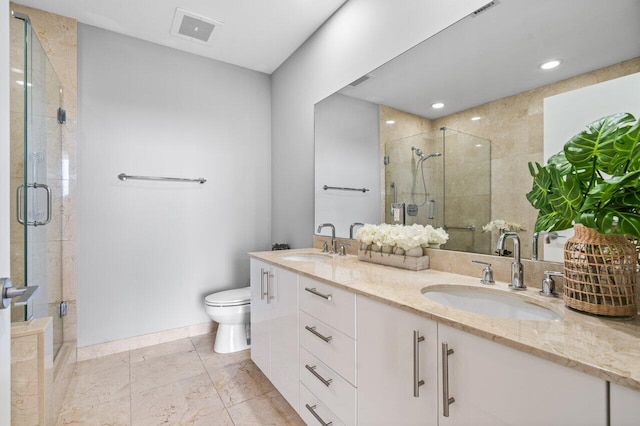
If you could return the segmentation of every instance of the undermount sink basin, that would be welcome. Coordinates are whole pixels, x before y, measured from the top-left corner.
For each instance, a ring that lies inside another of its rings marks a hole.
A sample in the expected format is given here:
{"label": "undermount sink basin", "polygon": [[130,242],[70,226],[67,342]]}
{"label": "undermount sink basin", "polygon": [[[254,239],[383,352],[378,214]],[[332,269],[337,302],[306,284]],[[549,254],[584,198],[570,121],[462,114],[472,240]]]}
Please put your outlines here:
{"label": "undermount sink basin", "polygon": [[422,290],[425,297],[434,302],[453,308],[473,313],[499,318],[504,318],[520,320],[551,321],[560,319],[561,315],[551,309],[529,302],[515,293],[510,293],[482,288],[463,287],[451,285],[452,286],[438,286]]}
{"label": "undermount sink basin", "polygon": [[318,253],[296,253],[298,254],[292,254],[283,256],[280,258],[284,260],[295,261],[323,261],[330,260],[332,256]]}

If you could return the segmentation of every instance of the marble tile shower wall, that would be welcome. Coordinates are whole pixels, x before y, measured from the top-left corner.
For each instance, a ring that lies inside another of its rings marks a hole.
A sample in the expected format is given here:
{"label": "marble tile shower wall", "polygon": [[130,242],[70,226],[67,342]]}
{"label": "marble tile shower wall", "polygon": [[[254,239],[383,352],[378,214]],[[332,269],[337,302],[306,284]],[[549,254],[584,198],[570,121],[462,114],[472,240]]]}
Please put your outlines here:
{"label": "marble tile shower wall", "polygon": [[[549,85],[481,105],[477,107],[434,120],[430,120],[384,106],[380,106],[380,127],[381,159],[387,142],[445,127],[472,134],[490,140],[492,144],[491,159],[491,193],[492,219],[501,219],[521,223],[530,234],[534,228],[537,213],[524,197],[531,187],[531,178],[526,164],[530,161],[543,162],[543,104],[544,98],[635,73],[640,72],[640,57]],[[531,238],[523,238],[522,252],[528,257],[531,252]],[[491,247],[495,246],[497,235],[492,235]],[[393,126],[386,125],[386,120],[396,120]],[[473,116],[481,116],[482,120],[470,121]],[[384,211],[384,198],[381,204]]]}
{"label": "marble tile shower wall", "polygon": [[[63,327],[59,327],[57,340],[74,341],[77,335],[76,306],[76,178],[77,81],[77,24],[75,20],[17,4],[11,3],[11,9],[27,14],[52,66],[59,78],[63,89],[62,104],[67,113],[66,124],[62,125],[62,147],[48,148],[48,156],[56,156],[62,159],[62,169],[49,167],[47,173],[55,194],[62,198],[62,211],[54,217],[50,226],[44,227],[53,230],[62,228],[62,242],[52,242],[41,245],[40,250],[47,253],[47,258],[51,259],[47,266],[47,275],[59,277],[62,281],[62,286],[48,286],[57,289],[47,296],[50,303],[48,315],[55,316],[57,311],[57,301],[66,300],[68,304],[68,313],[63,322]],[[23,129],[20,124],[23,120],[22,113],[22,105],[19,103],[11,106],[11,144],[22,143]],[[16,189],[22,173],[22,158],[18,155],[20,150],[15,150],[12,145],[12,168],[12,192]],[[24,277],[20,250],[11,250],[16,255],[12,259],[12,273],[20,277]],[[51,133],[61,131],[55,117],[47,117],[44,126],[38,131]],[[12,226],[12,243],[22,244],[22,232],[20,226]],[[59,93],[46,93],[47,103],[58,102]],[[12,99],[21,88],[12,86]],[[20,46],[13,46],[13,40],[21,37],[12,37],[12,52]],[[50,242],[50,236],[43,239]]]}
{"label": "marble tile shower wall", "polygon": [[[36,248],[46,253],[47,262],[47,275],[62,281],[62,285],[48,287],[56,290],[47,295],[49,305],[46,309],[49,316],[57,318],[58,300],[66,300],[68,304],[68,313],[61,326],[54,327],[57,342],[64,341],[59,357],[53,366],[52,354],[44,354],[40,342],[37,349],[17,337],[12,339],[24,349],[46,357],[38,362],[49,367],[39,374],[40,380],[32,380],[33,370],[18,368],[13,369],[12,381],[29,384],[29,388],[12,386],[12,411],[21,408],[32,414],[36,413],[42,418],[42,400],[38,400],[39,409],[34,404],[33,395],[46,395],[46,416],[56,416],[62,405],[62,399],[70,383],[76,360],[77,321],[76,311],[76,165],[77,93],[77,24],[75,20],[11,3],[11,9],[28,15],[41,43],[62,86],[62,105],[66,112],[66,124],[59,126],[55,117],[46,117],[39,130],[44,137],[47,133],[58,132],[56,140],[62,138],[62,144],[47,148],[47,155],[62,160],[62,169],[47,167],[47,177],[54,193],[61,197],[61,211],[55,214],[51,224],[39,231],[57,230],[56,242],[48,242],[54,238],[44,234]],[[14,149],[15,144],[23,145],[23,105],[20,99],[17,104],[12,104],[10,116],[11,140],[11,190],[15,191],[21,183],[23,160],[20,149]],[[17,284],[23,285],[24,266],[23,251],[12,245],[11,269],[13,277],[18,277]],[[23,246],[22,226],[11,226],[11,243]],[[20,45],[21,34],[12,34],[11,58]],[[11,97],[21,99],[22,87],[11,84]],[[60,99],[60,92],[46,94],[47,101],[58,103]],[[15,197],[11,197],[11,211],[15,211]],[[48,166],[61,162],[47,162]],[[29,402],[30,406],[24,406],[25,402]]]}

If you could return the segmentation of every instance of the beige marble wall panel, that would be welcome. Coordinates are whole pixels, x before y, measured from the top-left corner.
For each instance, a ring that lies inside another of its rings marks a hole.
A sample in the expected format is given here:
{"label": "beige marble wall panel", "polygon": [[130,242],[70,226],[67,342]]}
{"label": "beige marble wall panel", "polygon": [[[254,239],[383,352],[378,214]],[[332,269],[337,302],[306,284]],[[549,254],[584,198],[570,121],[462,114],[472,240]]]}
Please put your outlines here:
{"label": "beige marble wall panel", "polygon": [[62,241],[63,272],[62,270],[63,276],[62,280],[63,284],[63,299],[69,301],[74,301],[77,299],[76,284],[76,271],[77,267],[76,248],[76,243],[74,239],[73,241]]}
{"label": "beige marble wall panel", "polygon": [[[48,168],[49,177],[60,179],[57,183],[63,206],[62,214],[57,217],[55,226],[61,226],[63,243],[62,264],[63,294],[67,300],[76,301],[76,257],[75,242],[76,238],[75,203],[76,172],[77,114],[77,22],[73,19],[12,3],[10,8],[29,15],[33,28],[39,39],[62,86],[62,94],[54,87],[46,94],[50,105],[55,105],[61,95],[63,108],[67,111],[67,123],[61,126],[62,147],[51,151],[48,155],[61,156],[63,166],[61,170],[57,168]],[[69,313],[64,321],[64,341],[75,340],[77,335],[76,307],[74,303],[70,305]],[[56,135],[60,128],[56,123],[47,126],[50,138]],[[19,53],[21,46],[16,40],[12,49]],[[17,86],[12,86],[12,90],[18,90]],[[22,110],[16,106],[17,112]],[[56,111],[52,106],[49,110]]]}
{"label": "beige marble wall panel", "polygon": [[63,330],[64,342],[74,342],[74,345],[77,338],[77,303],[75,299],[73,300],[67,300],[67,314],[64,318],[62,330]]}
{"label": "beige marble wall panel", "polygon": [[52,354],[45,349],[45,342],[51,332],[51,318],[42,318],[25,323],[16,324],[12,326],[11,341],[11,362],[12,424],[21,425],[44,425],[46,417],[46,406],[45,387],[52,382]]}

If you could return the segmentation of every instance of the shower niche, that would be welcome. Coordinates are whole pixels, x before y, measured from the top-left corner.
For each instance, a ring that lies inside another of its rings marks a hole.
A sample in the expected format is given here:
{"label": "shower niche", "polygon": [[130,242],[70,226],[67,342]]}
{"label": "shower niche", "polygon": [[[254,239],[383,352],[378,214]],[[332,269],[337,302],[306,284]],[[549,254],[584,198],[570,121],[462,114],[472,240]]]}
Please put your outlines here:
{"label": "shower niche", "polygon": [[[445,228],[449,234],[449,241],[444,245],[446,249],[488,254],[492,253],[491,234],[481,230],[491,219],[491,142],[480,137],[443,127],[438,130],[422,133],[384,143],[384,222],[389,223],[398,223],[397,217],[403,217],[406,225],[419,224]],[[405,214],[399,214],[397,209],[403,209]]]}

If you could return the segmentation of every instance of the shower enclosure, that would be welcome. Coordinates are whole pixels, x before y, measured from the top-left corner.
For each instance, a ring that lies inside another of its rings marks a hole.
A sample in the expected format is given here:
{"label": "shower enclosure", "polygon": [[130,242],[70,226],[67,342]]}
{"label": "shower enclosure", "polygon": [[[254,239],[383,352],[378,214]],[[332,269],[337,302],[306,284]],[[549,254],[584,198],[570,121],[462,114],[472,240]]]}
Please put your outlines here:
{"label": "shower enclosure", "polygon": [[[419,224],[445,228],[451,237],[443,248],[489,254],[493,252],[490,233],[483,233],[481,228],[491,220],[491,144],[489,140],[444,127],[439,130],[420,134],[389,142],[385,146],[385,223],[398,223],[399,216],[406,225]],[[398,208],[404,209],[404,214],[398,214]]]}
{"label": "shower enclosure", "polygon": [[30,24],[29,17],[15,12],[10,24],[10,75],[11,187],[13,195],[11,205],[13,216],[11,223],[11,267],[14,286],[39,286],[39,292],[25,305],[12,307],[12,321],[27,321],[33,318],[52,316],[53,320],[54,356],[63,341],[62,319],[65,305],[62,298],[62,201],[69,188],[64,184],[68,169],[62,160],[62,127],[66,115],[62,107],[62,86]]}

